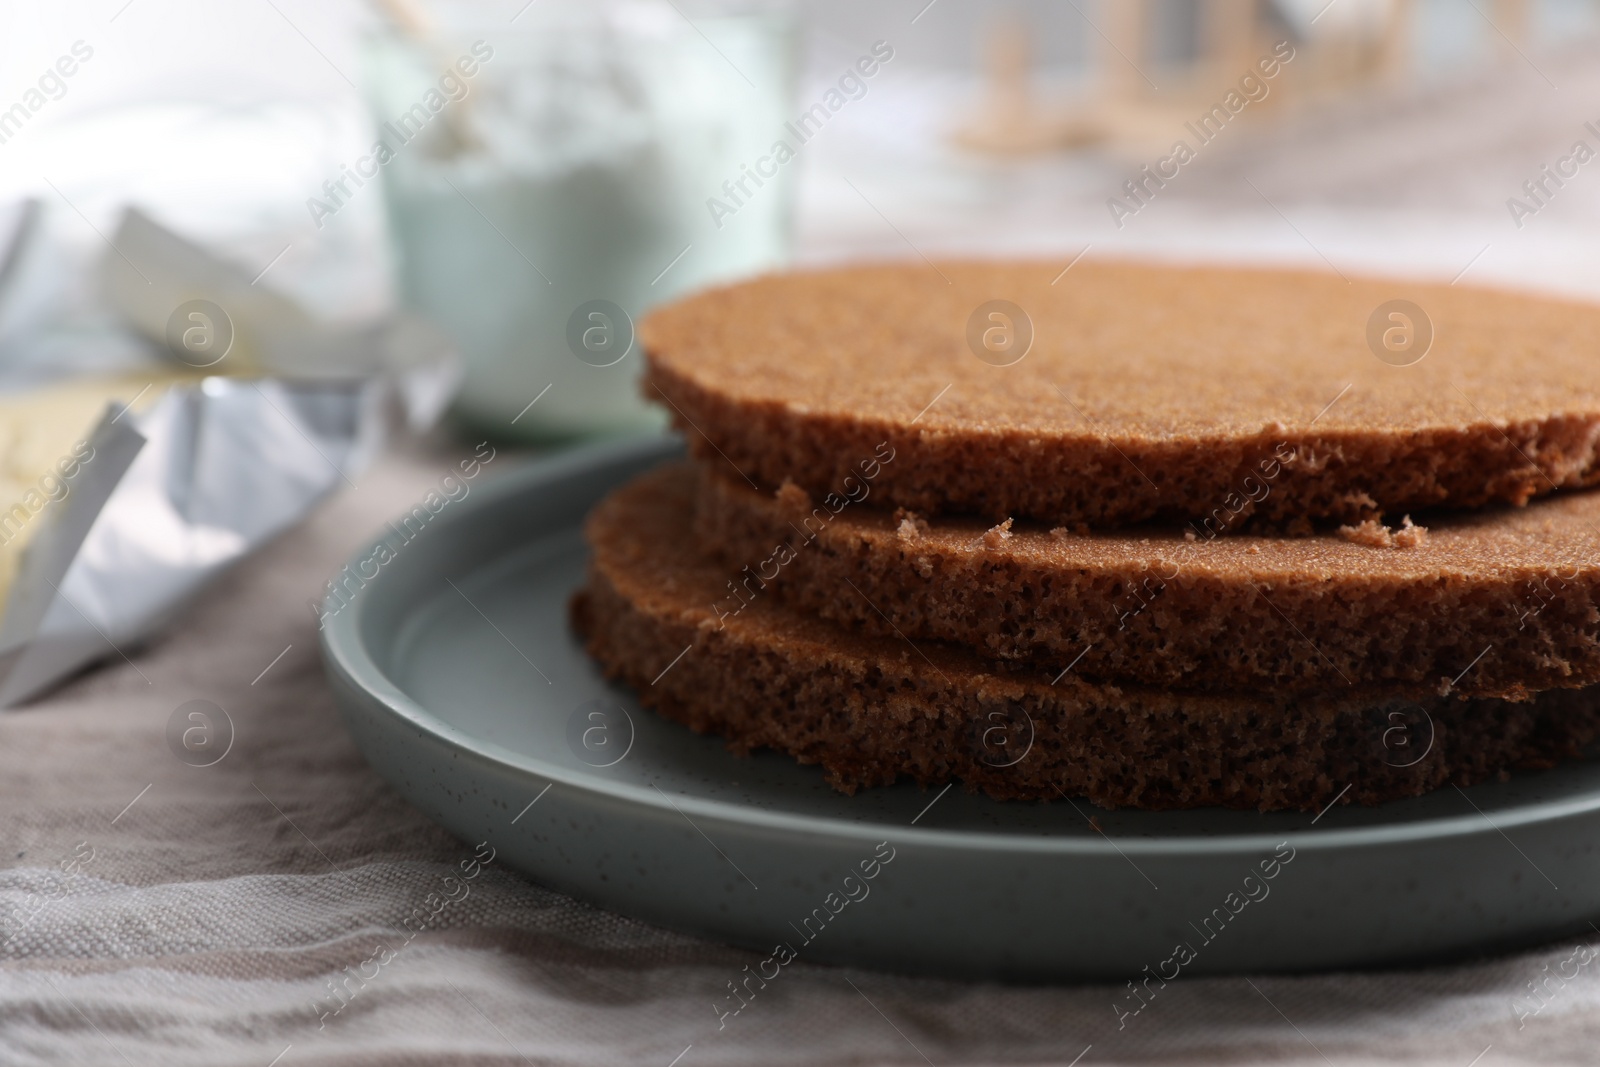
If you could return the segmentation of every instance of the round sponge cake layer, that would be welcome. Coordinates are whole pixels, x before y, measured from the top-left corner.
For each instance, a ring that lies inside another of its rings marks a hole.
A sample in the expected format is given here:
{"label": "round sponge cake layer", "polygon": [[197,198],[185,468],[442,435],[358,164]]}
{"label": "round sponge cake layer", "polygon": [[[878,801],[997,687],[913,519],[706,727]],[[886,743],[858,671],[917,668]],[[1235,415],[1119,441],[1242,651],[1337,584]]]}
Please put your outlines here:
{"label": "round sponge cake layer", "polygon": [[[885,441],[895,454],[875,485],[886,501],[928,513],[957,512],[1099,526],[1162,518],[1211,522],[1217,532],[1233,532],[1253,519],[1286,524],[1326,518],[1347,521],[1428,507],[1513,503],[1599,479],[1600,385],[1592,366],[1600,345],[1600,308],[1498,292],[1290,271],[1094,263],[1091,259],[1065,273],[1047,263],[953,263],[863,267],[772,276],[695,296],[651,314],[639,327],[648,362],[646,395],[668,407],[700,454],[727,463],[748,479],[776,487],[787,477],[817,496],[828,491]],[[1031,348],[1005,367],[978,357],[987,324],[1009,322],[1021,339],[1020,316],[991,320],[985,304],[1008,300],[1031,322]],[[1382,307],[1399,298],[1422,310],[1395,321]],[[1417,347],[1398,354],[1385,349],[1384,336]]]}
{"label": "round sponge cake layer", "polygon": [[1338,798],[1369,803],[1416,794],[1449,782],[1465,785],[1518,765],[1542,765],[1577,753],[1600,729],[1593,692],[1561,689],[1521,702],[1366,689],[1306,698],[1265,693],[1197,694],[1093,684],[1067,674],[1055,683],[996,673],[971,653],[934,643],[853,635],[761,595],[731,618],[712,610],[733,576],[699,551],[692,529],[693,473],[674,465],[646,475],[601,503],[586,526],[592,552],[588,584],[573,602],[573,621],[606,672],[636,687],[642,702],[695,729],[720,734],[738,753],[768,746],[824,768],[830,783],[847,792],[908,777],[929,786],[957,779],[996,798],[1086,797],[1102,805],[1159,808],[1204,806],[1319,809]]}
{"label": "round sponge cake layer", "polygon": [[969,518],[922,518],[875,507],[875,486],[857,478],[857,503],[840,493],[815,500],[791,484],[776,492],[751,489],[714,460],[701,463],[696,527],[702,543],[722,559],[737,585],[718,600],[719,611],[736,612],[750,593],[768,588],[804,610],[872,634],[958,642],[991,659],[1030,664],[1053,673],[1071,664],[1077,676],[1191,688],[1235,690],[1256,686],[1338,689],[1365,683],[1406,683],[1469,695],[1503,695],[1600,683],[1600,492],[1567,493],[1518,509],[1443,516],[1405,548],[1374,547],[1338,536],[1209,538],[1166,528],[1083,535],[1024,523],[1001,529]]}

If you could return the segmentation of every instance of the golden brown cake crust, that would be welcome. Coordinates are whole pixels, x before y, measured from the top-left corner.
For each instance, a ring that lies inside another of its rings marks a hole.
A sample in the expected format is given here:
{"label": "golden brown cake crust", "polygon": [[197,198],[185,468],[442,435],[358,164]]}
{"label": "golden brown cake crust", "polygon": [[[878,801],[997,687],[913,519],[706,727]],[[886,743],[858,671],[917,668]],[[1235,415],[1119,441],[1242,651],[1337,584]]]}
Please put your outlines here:
{"label": "golden brown cake crust", "polygon": [[[812,499],[792,485],[777,493],[750,489],[713,460],[699,464],[696,536],[743,586],[770,588],[803,610],[873,634],[958,642],[989,658],[1104,680],[1199,689],[1237,690],[1257,685],[1331,689],[1366,683],[1409,683],[1469,695],[1494,696],[1600,684],[1600,490],[1562,494],[1526,508],[1446,516],[1406,545],[1333,535],[1293,538],[1245,535],[1204,539],[1161,527],[1091,535],[1021,523],[1002,529],[972,518],[934,518],[877,508],[873,486],[864,483],[859,501]],[[738,612],[742,592],[724,592],[717,610]]]}
{"label": "golden brown cake crust", "polygon": [[[886,439],[897,453],[876,484],[885,501],[927,513],[964,512],[1098,527],[1159,519],[1210,520],[1231,533],[1255,519],[1281,524],[1325,519],[1354,524],[1385,512],[1512,503],[1599,479],[1600,381],[1591,368],[1600,346],[1600,308],[1502,292],[1277,270],[1164,267],[1084,261],[1063,276],[1047,263],[946,263],[859,267],[773,276],[703,293],[655,312],[639,326],[648,365],[644,393],[668,407],[696,451],[772,488],[791,478],[816,496],[829,490]],[[999,297],[1022,307],[1034,325],[1033,348],[1013,366],[979,361],[967,342],[968,319],[981,304]],[[1381,305],[1398,297],[1416,302],[1433,326],[1428,355],[1409,367],[1382,363],[1367,346],[1367,322]]]}
{"label": "golden brown cake crust", "polygon": [[[847,791],[908,777],[930,786],[957,779],[996,798],[1039,799],[1081,795],[1106,806],[1321,808],[1350,786],[1343,799],[1373,803],[1454,782],[1465,785],[1518,765],[1542,766],[1577,752],[1600,728],[1591,691],[1559,690],[1525,701],[1446,698],[1408,689],[1344,691],[1323,697],[1282,697],[1260,692],[1206,695],[1092,684],[1069,675],[1058,682],[993,673],[982,660],[954,647],[848,634],[760,595],[734,618],[720,618],[710,604],[723,594],[729,572],[699,551],[691,526],[693,475],[679,465],[649,473],[601,502],[586,525],[592,553],[588,586],[573,601],[573,620],[606,672],[636,687],[643,702],[697,730],[719,733],[736,752],[768,746],[823,766],[831,783]],[[1420,748],[1424,723],[1431,738],[1425,755],[1404,767],[1409,749],[1393,744],[1396,708],[1408,706],[1407,732]],[[1016,744],[994,746],[989,737],[997,727]],[[1005,766],[1027,732],[1026,755]]]}

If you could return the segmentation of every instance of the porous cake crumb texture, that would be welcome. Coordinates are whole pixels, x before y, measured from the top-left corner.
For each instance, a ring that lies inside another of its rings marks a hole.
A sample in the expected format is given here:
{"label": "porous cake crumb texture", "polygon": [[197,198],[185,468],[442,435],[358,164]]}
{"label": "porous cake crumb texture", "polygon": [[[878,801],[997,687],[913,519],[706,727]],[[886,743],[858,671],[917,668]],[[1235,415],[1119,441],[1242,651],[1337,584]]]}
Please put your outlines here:
{"label": "porous cake crumb texture", "polygon": [[[883,440],[897,453],[872,486],[881,501],[924,513],[975,513],[993,523],[1009,516],[1098,529],[1155,519],[1206,522],[1223,534],[1328,521],[1335,525],[1432,508],[1511,504],[1600,480],[1600,383],[1592,364],[1600,345],[1600,307],[1509,293],[1291,271],[1084,262],[1057,285],[1057,264],[976,262],[858,267],[770,276],[701,294],[653,312],[639,327],[647,362],[644,394],[668,408],[699,457],[731,465],[769,487],[791,478],[816,497],[832,489]],[[1426,359],[1402,369],[1386,365],[1365,346],[1365,325],[1374,308],[1401,295],[1422,307],[1438,331]],[[1031,318],[1035,341],[1024,359],[1002,368],[978,360],[966,343],[967,320],[980,305],[998,297],[1014,302]]]}
{"label": "porous cake crumb texture", "polygon": [[[905,777],[933,786],[956,779],[997,799],[1036,799],[1081,795],[1103,805],[1160,808],[1201,806],[1320,809],[1350,784],[1346,797],[1366,804],[1417,794],[1445,783],[1472,784],[1516,766],[1542,766],[1576,753],[1600,731],[1593,694],[1585,690],[1557,690],[1518,700],[1447,697],[1399,687],[1290,697],[1254,691],[1210,694],[1091,683],[1070,674],[1059,681],[996,673],[985,661],[953,646],[851,634],[793,609],[764,589],[737,615],[722,617],[712,606],[726,594],[727,569],[699,552],[690,521],[695,477],[680,466],[654,470],[599,505],[586,528],[593,551],[588,586],[573,600],[573,621],[608,674],[635,686],[644,702],[696,730],[715,732],[739,753],[767,746],[823,767],[830,782],[847,792]],[[1413,744],[1393,746],[1394,717],[1403,711]],[[996,723],[1004,724],[1009,742],[998,749],[992,743]],[[1425,744],[1426,755],[1405,767],[1406,761]]]}
{"label": "porous cake crumb texture", "polygon": [[1414,536],[1404,552],[1335,536],[1186,538],[1169,529],[1087,534],[1017,525],[996,545],[981,521],[948,517],[908,539],[904,523],[866,503],[838,513],[795,507],[706,467],[699,474],[696,543],[718,557],[729,572],[771,555],[775,544],[791,545],[794,557],[771,582],[771,593],[856,632],[960,643],[1005,667],[1057,671],[1069,664],[1083,678],[1195,689],[1237,690],[1259,685],[1326,691],[1361,684],[1437,684],[1455,678],[1457,692],[1496,697],[1600,682],[1600,492],[1565,494],[1516,510],[1448,517],[1426,539],[1415,525],[1372,532],[1379,545]]}

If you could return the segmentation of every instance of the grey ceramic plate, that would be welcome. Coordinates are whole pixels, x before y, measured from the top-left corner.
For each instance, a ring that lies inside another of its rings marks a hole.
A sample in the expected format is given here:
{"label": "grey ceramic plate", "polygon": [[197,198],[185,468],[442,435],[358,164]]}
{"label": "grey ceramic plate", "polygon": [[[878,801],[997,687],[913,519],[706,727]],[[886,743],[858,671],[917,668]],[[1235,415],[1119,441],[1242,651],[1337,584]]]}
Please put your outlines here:
{"label": "grey ceramic plate", "polygon": [[1334,807],[1321,816],[1204,810],[1174,813],[1102,812],[1081,802],[1026,805],[900,786],[844,797],[824,784],[819,771],[773,753],[736,759],[718,741],[657,718],[602,678],[567,628],[566,604],[585,567],[580,520],[600,497],[632,475],[680,453],[677,443],[656,439],[577,451],[483,486],[445,509],[325,625],[324,659],[350,729],[374,767],[414,804],[467,841],[490,840],[503,861],[541,883],[629,916],[770,952],[781,943],[803,957],[906,971],[1030,979],[1281,969],[1329,968],[1434,959],[1584,930],[1600,909],[1600,765],[1590,762],[1372,808]]}

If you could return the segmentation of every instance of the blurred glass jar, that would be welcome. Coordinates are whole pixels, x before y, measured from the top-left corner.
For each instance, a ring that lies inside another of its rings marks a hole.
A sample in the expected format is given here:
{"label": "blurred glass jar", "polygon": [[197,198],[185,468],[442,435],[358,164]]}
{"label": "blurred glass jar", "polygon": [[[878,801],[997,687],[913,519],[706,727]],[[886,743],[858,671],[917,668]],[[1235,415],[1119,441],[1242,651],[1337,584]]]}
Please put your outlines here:
{"label": "blurred glass jar", "polygon": [[790,254],[794,175],[788,167],[754,181],[748,173],[782,132],[796,70],[793,21],[782,8],[704,10],[657,0],[536,0],[506,26],[483,20],[480,5],[458,3],[430,9],[437,28],[385,31],[367,42],[366,72],[378,141],[372,152],[383,178],[401,299],[449,333],[463,350],[466,370],[456,412],[475,428],[504,437],[550,439],[659,426],[665,419],[638,394],[642,360],[632,325],[648,308],[692,289],[782,266]]}

